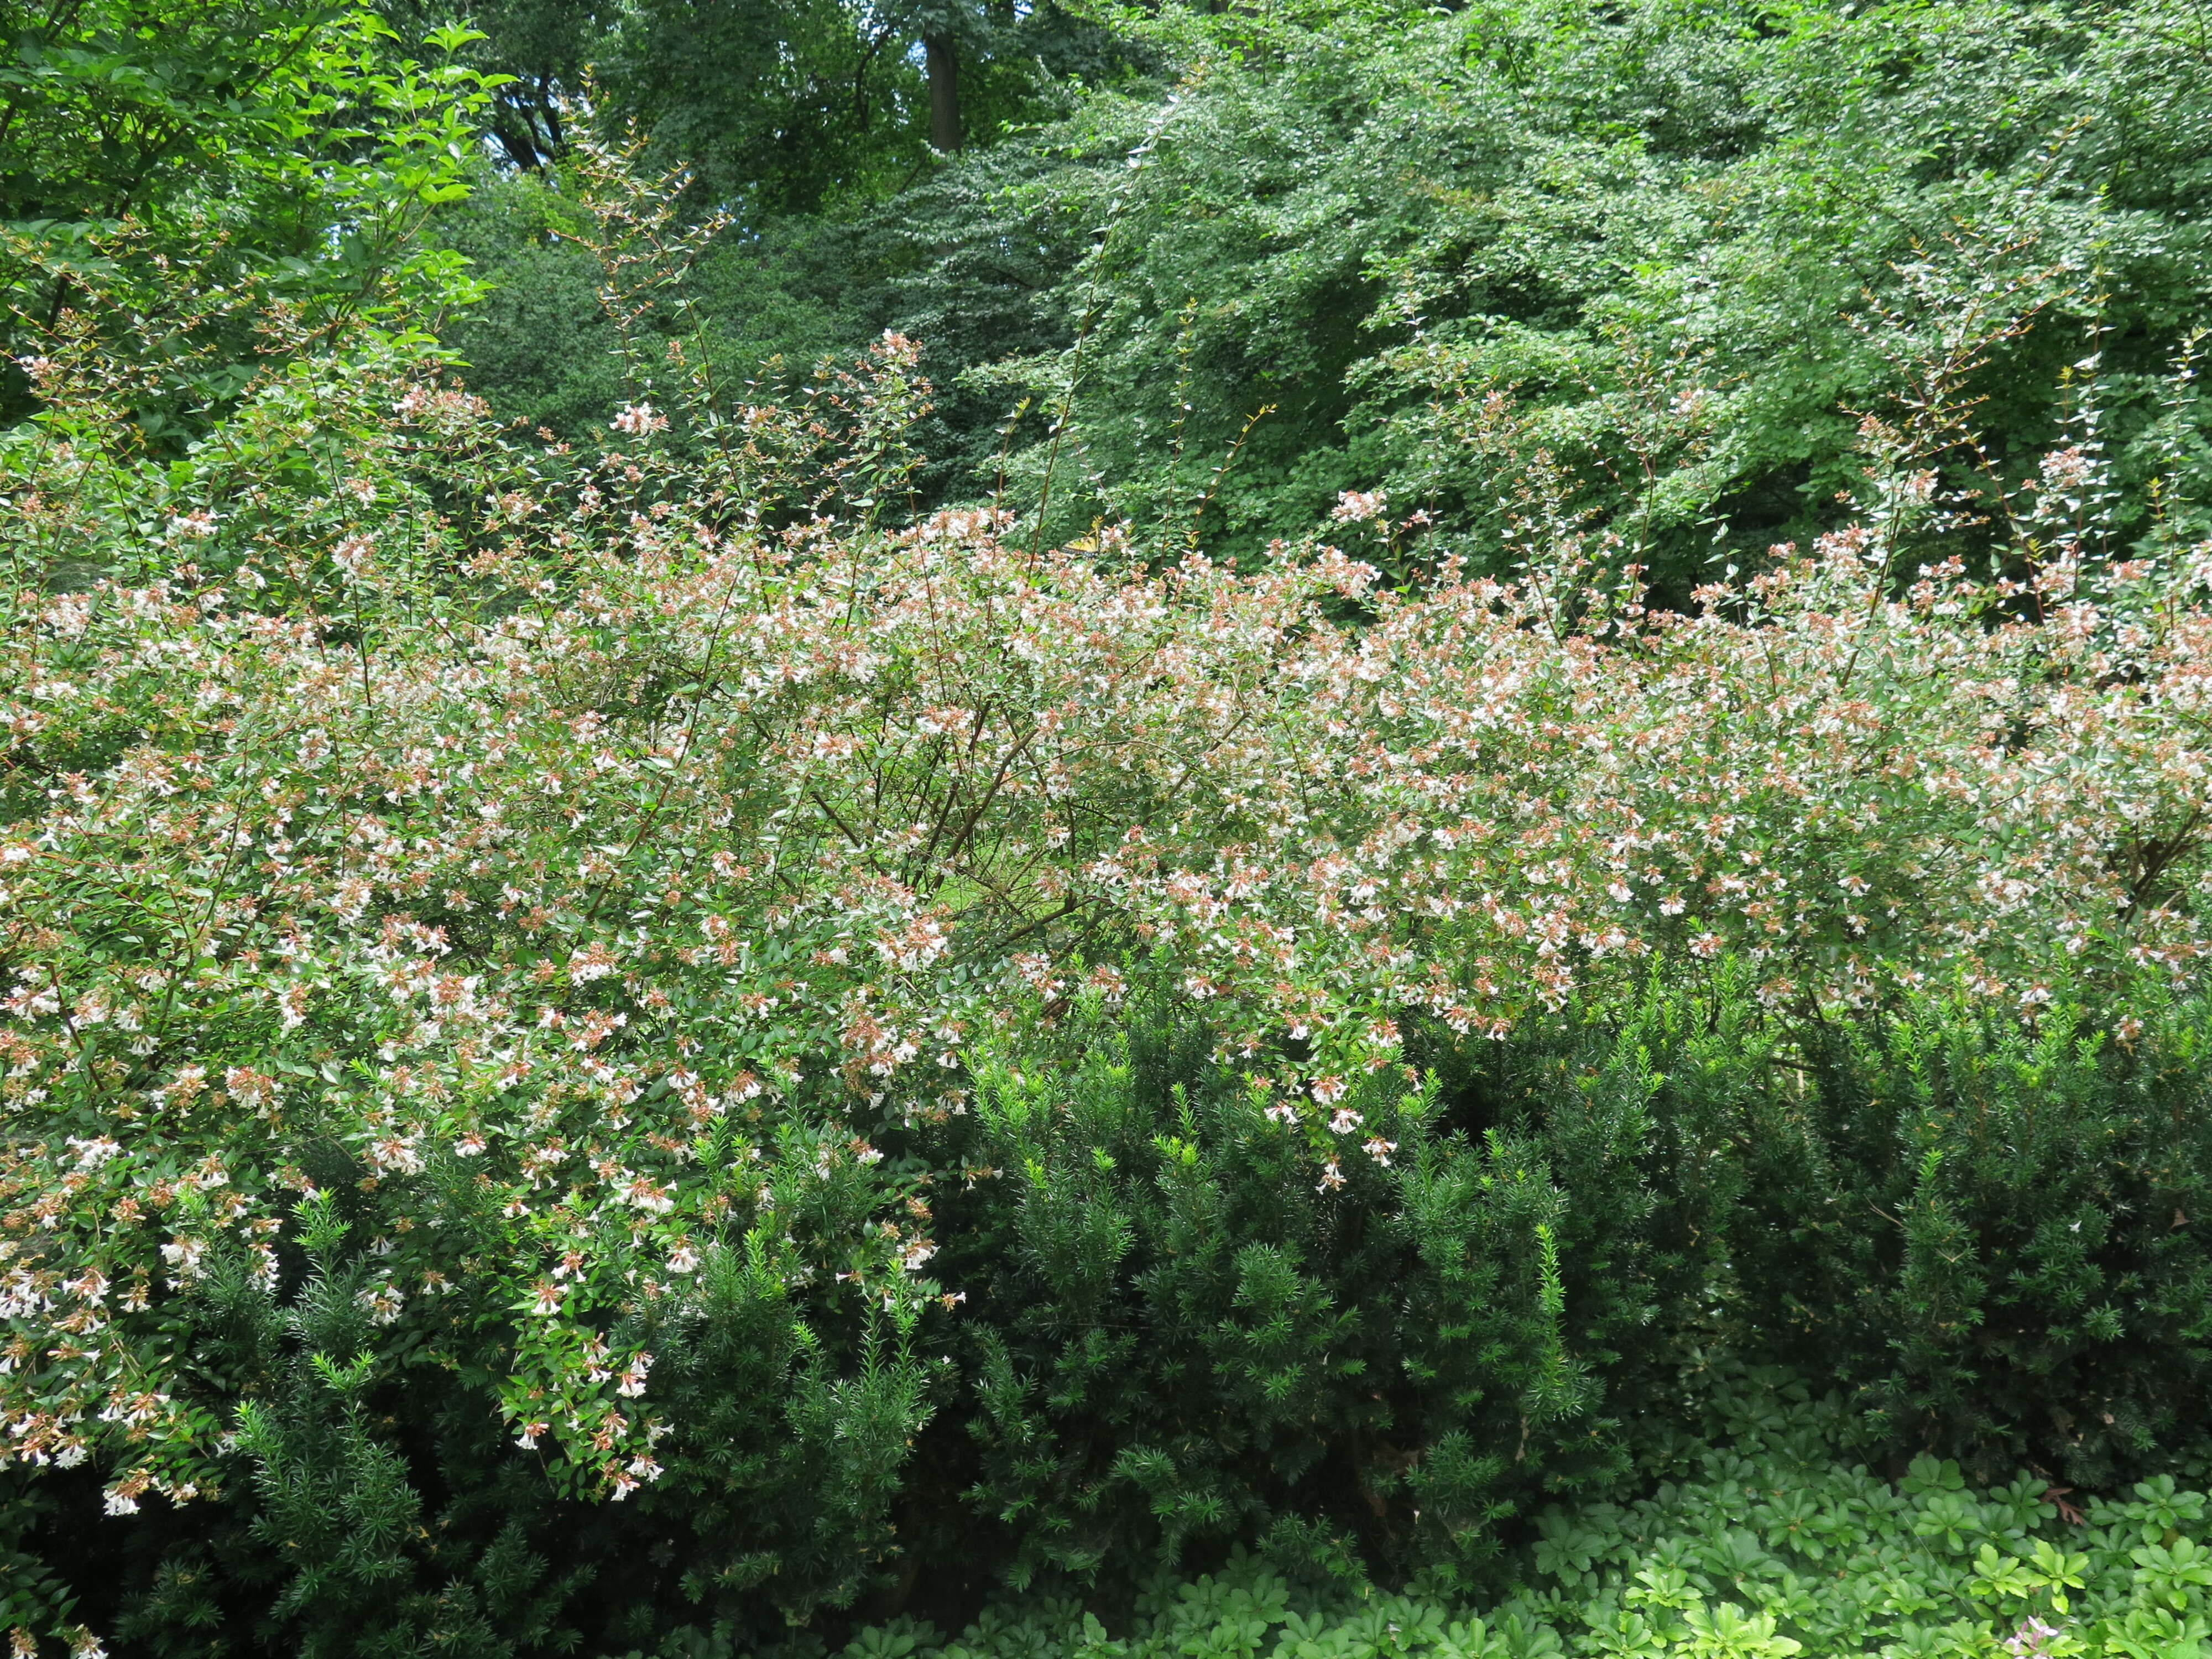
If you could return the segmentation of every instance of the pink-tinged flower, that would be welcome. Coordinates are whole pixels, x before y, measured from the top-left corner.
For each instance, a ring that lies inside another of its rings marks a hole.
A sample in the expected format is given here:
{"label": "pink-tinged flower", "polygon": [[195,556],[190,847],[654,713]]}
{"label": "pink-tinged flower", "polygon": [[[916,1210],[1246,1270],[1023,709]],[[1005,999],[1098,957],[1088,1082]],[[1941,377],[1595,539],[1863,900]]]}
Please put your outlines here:
{"label": "pink-tinged flower", "polygon": [[646,402],[625,405],[610,423],[612,428],[633,436],[645,436],[667,428],[668,419]]}
{"label": "pink-tinged flower", "polygon": [[180,1237],[160,1247],[160,1252],[165,1261],[177,1270],[177,1276],[171,1280],[172,1287],[180,1288],[200,1276],[200,1263],[206,1249],[205,1242],[196,1238]]}
{"label": "pink-tinged flower", "polygon": [[71,1151],[76,1154],[76,1167],[81,1170],[95,1170],[123,1151],[119,1143],[104,1135],[87,1139],[70,1138],[67,1143]]}
{"label": "pink-tinged flower", "polygon": [[1342,1174],[1339,1159],[1333,1155],[1328,1162],[1316,1187],[1316,1192],[1327,1192],[1340,1188],[1347,1184]]}
{"label": "pink-tinged flower", "polygon": [[135,1471],[106,1488],[103,1494],[105,1512],[110,1516],[122,1516],[139,1513],[140,1506],[137,1500],[153,1483],[151,1476],[143,1470]]}
{"label": "pink-tinged flower", "polygon": [[1718,935],[1709,931],[1700,934],[1691,941],[1689,947],[1692,954],[1701,958],[1710,958],[1717,956],[1722,948],[1723,941]]}
{"label": "pink-tinged flower", "polygon": [[387,1135],[372,1143],[367,1149],[370,1163],[380,1171],[400,1175],[410,1175],[421,1172],[425,1164],[417,1146],[417,1136]]}
{"label": "pink-tinged flower", "polygon": [[333,550],[332,561],[349,578],[359,580],[368,574],[373,563],[374,544],[368,536],[356,534],[341,540]]}
{"label": "pink-tinged flower", "polygon": [[1329,1125],[1330,1133],[1337,1134],[1351,1133],[1364,1121],[1361,1114],[1349,1108],[1340,1108],[1332,1116]]}
{"label": "pink-tinged flower", "polygon": [[295,1029],[305,1023],[306,1010],[309,994],[309,987],[294,983],[278,995],[281,1024],[286,1030]]}
{"label": "pink-tinged flower", "polygon": [[1397,1143],[1376,1136],[1364,1142],[1363,1150],[1378,1164],[1387,1167],[1391,1164],[1390,1154],[1397,1151]]}
{"label": "pink-tinged flower", "polygon": [[532,1449],[538,1446],[539,1437],[550,1431],[550,1425],[542,1419],[526,1423],[518,1436],[516,1443],[522,1449]]}
{"label": "pink-tinged flower", "polygon": [[1332,1074],[1316,1079],[1310,1088],[1316,1100],[1325,1106],[1341,1097],[1346,1091],[1342,1077]]}
{"label": "pink-tinged flower", "polygon": [[368,1316],[372,1323],[381,1326],[395,1322],[404,1305],[404,1296],[387,1282],[361,1292],[356,1298],[357,1304]]}
{"label": "pink-tinged flower", "polygon": [[595,943],[573,954],[567,972],[571,983],[579,985],[602,978],[618,971],[619,961],[604,944]]}
{"label": "pink-tinged flower", "polygon": [[1385,509],[1385,498],[1382,491],[1363,492],[1347,490],[1340,492],[1339,500],[1329,514],[1334,522],[1358,522],[1372,519]]}
{"label": "pink-tinged flower", "polygon": [[532,1312],[541,1315],[558,1314],[567,1292],[565,1285],[549,1279],[541,1279],[533,1288]]}

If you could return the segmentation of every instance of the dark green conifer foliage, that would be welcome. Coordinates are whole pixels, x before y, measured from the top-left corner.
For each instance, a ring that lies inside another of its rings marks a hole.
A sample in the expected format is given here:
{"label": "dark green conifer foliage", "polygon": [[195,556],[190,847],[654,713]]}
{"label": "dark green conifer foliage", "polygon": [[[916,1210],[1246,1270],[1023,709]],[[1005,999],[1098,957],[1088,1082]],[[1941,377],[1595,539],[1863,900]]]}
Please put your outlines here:
{"label": "dark green conifer foliage", "polygon": [[[345,1240],[349,1227],[333,1194],[317,1193],[301,1206],[304,1277],[281,1302],[234,1253],[211,1273],[202,1297],[208,1364],[246,1397],[236,1413],[236,1441],[250,1474],[250,1488],[211,1525],[189,1525],[171,1540],[149,1583],[115,1626],[132,1650],[167,1656],[236,1651],[235,1634],[247,1634],[257,1649],[327,1659],[392,1659],[428,1650],[481,1659],[570,1650],[579,1632],[562,1614],[592,1570],[574,1566],[557,1575],[532,1544],[526,1523],[545,1510],[542,1484],[501,1476],[451,1423],[429,1437],[401,1419],[428,1412],[465,1420],[483,1410],[435,1391],[405,1388],[378,1356],[370,1310],[372,1257]],[[451,1491],[453,1501],[433,1513],[424,1486]],[[410,1442],[426,1443],[429,1456],[410,1455]]]}
{"label": "dark green conifer foliage", "polygon": [[1315,1525],[1381,1559],[1471,1566],[1496,1547],[1495,1522],[1540,1485],[1570,1490],[1617,1475],[1622,1464],[1603,1379],[1623,1365],[1655,1310],[1641,1238],[1652,1201],[1642,1170],[1652,1079],[1632,1031],[1500,1125],[1474,1135],[1449,1124],[1437,1086],[1388,1073],[1358,1081],[1336,1106],[1351,1115],[1319,1184],[1307,1133],[1269,1118],[1270,1093],[1212,1058],[1200,1033],[1163,998],[1120,1018],[1083,1006],[1050,1049],[1004,1054],[979,1074],[964,1191],[946,1196],[951,1280],[967,1285],[975,1378],[970,1502],[1006,1526],[1014,1582],[1050,1571],[1117,1578],[1145,1559],[1177,1560],[1202,1540],[1270,1534],[1286,1544]]}
{"label": "dark green conifer foliage", "polygon": [[2206,1010],[2191,1000],[2108,1023],[2057,1007],[2028,1030],[1934,1000],[1893,1018],[1819,1030],[1797,1051],[1769,1046],[1741,1018],[1710,1033],[1686,1032],[1662,1108],[1736,1167],[1729,1241],[1741,1337],[1857,1389],[1903,1444],[1929,1446],[1990,1471],[2030,1461],[2086,1489],[2138,1474],[2197,1431],[2212,1380],[2212,1132],[2203,1060]]}

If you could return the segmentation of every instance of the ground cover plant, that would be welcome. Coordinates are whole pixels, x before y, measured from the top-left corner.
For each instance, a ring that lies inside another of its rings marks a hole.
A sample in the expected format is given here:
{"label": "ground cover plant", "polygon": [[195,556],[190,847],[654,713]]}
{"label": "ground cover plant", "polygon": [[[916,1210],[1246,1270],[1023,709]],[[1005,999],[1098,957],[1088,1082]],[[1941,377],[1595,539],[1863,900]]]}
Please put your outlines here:
{"label": "ground cover plant", "polygon": [[[301,297],[224,242],[199,270],[131,222],[9,242],[26,415],[0,431],[0,1413],[7,1611],[19,1650],[167,1653],[912,1652],[996,1601],[969,1647],[1267,1651],[2195,1651],[2208,1371],[2207,711],[2212,577],[2184,468],[2139,489],[2114,462],[2098,363],[2085,358],[2032,462],[1986,438],[1983,375],[2045,324],[2050,296],[2010,280],[1927,292],[1899,342],[1905,394],[1852,420],[1847,492],[1820,529],[1662,592],[1633,522],[1588,510],[1588,478],[1547,448],[1496,447],[1497,538],[1455,552],[1387,488],[1342,490],[1321,529],[1253,559],[1209,555],[1203,515],[1063,537],[1016,492],[936,507],[924,448],[939,396],[903,335],[780,385],[731,381],[685,287],[725,225],[684,226],[690,183],[579,143],[568,235],[594,259],[623,389],[588,444],[503,421],[428,331],[444,264],[380,256],[339,302]],[[459,72],[364,72],[384,37],[349,24],[340,140],[382,160],[346,176],[404,228],[457,185],[441,133],[497,88]],[[2195,364],[2185,348],[2161,395],[2186,414]]]}

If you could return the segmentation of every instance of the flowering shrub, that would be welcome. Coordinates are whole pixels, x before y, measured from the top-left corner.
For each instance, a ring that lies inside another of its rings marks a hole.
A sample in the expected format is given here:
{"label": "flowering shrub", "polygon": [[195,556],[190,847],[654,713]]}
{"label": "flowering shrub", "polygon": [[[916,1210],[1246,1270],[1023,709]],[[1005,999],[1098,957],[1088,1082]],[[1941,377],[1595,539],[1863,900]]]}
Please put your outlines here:
{"label": "flowering shrub", "polygon": [[[1957,507],[1899,465],[1852,526],[1667,613],[1571,526],[1531,513],[1525,570],[1510,582],[1445,561],[1410,592],[1336,547],[1282,548],[1265,570],[1045,549],[991,507],[897,524],[906,427],[926,404],[909,343],[785,404],[729,404],[672,353],[590,457],[514,438],[398,347],[283,353],[188,454],[148,461],[86,337],[32,363],[44,413],[0,437],[7,769],[0,776],[0,1420],[15,1474],[95,1471],[108,1516],[231,1498],[289,1579],[272,1616],[322,1621],[304,1650],[344,1651],[370,1620],[415,1619],[391,1584],[444,1570],[408,1470],[446,1454],[379,1439],[400,1414],[562,1500],[632,1503],[673,1596],[840,1606],[892,1575],[909,1538],[956,1559],[975,1516],[1035,1529],[998,1551],[1018,1571],[1087,1572],[1135,1547],[1346,1513],[1382,1556],[1471,1563],[1530,1491],[1616,1466],[1601,1384],[1698,1324],[1713,1285],[1789,1252],[1718,1257],[1733,1222],[1682,1245],[1669,1218],[1735,1191],[1787,1212],[1802,1189],[1736,1167],[1728,1111],[1655,1135],[1648,1048],[1701,995],[1769,1030],[1780,1063],[1938,993],[1986,1019],[2131,1042],[2203,955],[2208,554],[2159,545],[2118,560],[2098,540],[2094,451],[2063,451],[2014,499],[1996,575],[1970,574]],[[1953,1202],[1932,1173],[1913,1192],[1906,1279],[1927,1277]],[[1867,1112],[1868,1194],[1896,1198],[1888,1131]],[[514,1569],[501,1578],[511,1643],[538,1622]],[[1386,501],[1356,498],[1345,535],[1395,533]],[[2179,1207],[2163,1250],[2195,1274],[2195,1221]],[[1499,1091],[1443,1097],[1421,1073],[1480,1073]],[[2108,1346],[2137,1328],[2118,1310],[2083,1322]],[[1972,1367],[1941,1339],[1937,1400]],[[1733,1188],[1656,1189],[1711,1165]],[[493,1617],[424,1593],[427,1619]]]}
{"label": "flowering shrub", "polygon": [[[1376,1156],[1336,1103],[1352,1079],[1396,1060],[1409,1019],[1482,1036],[1673,960],[1741,959],[1776,1008],[1845,1011],[1933,981],[2031,1013],[2065,985],[2185,981],[2203,948],[2200,851],[2207,561],[2182,556],[2094,570],[2062,556],[2033,583],[2044,615],[2014,617],[1954,559],[1888,598],[1889,538],[1854,530],[1674,617],[1547,572],[1513,586],[1448,568],[1419,595],[1374,594],[1363,566],[1329,550],[1246,577],[1194,560],[1153,576],[1007,545],[983,512],[869,541],[823,520],[761,532],[620,452],[592,467],[501,448],[467,401],[362,371],[343,386],[279,385],[125,533],[109,532],[85,446],[52,429],[11,443],[9,904],[10,1097],[18,1122],[23,1312],[70,1310],[88,1328],[17,1444],[59,1455],[109,1436],[161,1449],[147,1478],[188,1482],[208,1437],[174,1398],[138,1419],[88,1382],[118,1363],[159,1395],[163,1368],[121,1323],[204,1277],[225,1250],[266,1265],[285,1194],[323,1187],[286,1147],[311,1132],[398,1193],[438,1166],[503,1227],[499,1255],[538,1270],[509,1293],[544,1326],[506,1398],[614,1491],[650,1475],[649,1413],[618,1405],[628,1358],[589,1356],[564,1312],[606,1297],[609,1239],[625,1287],[670,1289],[710,1236],[784,1203],[775,1182],[853,1179],[903,1200],[867,1152],[867,1126],[959,1110],[962,1051],[1024,987],[1055,1006],[1086,985],[1110,996],[1127,951],[1164,952],[1232,1058],[1265,1060],[1285,1123],[1321,1160]],[[384,1238],[377,1316],[447,1295],[428,1218]],[[918,1283],[904,1231],[852,1261],[890,1285]],[[121,574],[77,592],[41,593],[43,569],[95,556]],[[798,1142],[782,1102],[823,1115]],[[345,447],[343,414],[379,425]]]}

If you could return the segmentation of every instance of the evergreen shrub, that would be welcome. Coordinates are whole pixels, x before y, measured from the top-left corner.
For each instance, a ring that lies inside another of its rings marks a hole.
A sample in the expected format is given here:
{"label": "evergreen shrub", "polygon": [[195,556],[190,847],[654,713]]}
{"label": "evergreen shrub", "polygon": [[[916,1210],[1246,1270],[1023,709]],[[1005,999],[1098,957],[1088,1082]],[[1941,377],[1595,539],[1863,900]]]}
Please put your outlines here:
{"label": "evergreen shrub", "polygon": [[[1832,1394],[1817,1400],[1785,1372],[1766,1370],[1711,1377],[1703,1407],[1652,1444],[1644,1459],[1648,1490],[1632,1501],[1547,1508],[1513,1564],[1509,1592],[1468,1603],[1419,1584],[1395,1592],[1363,1580],[1304,1572],[1269,1553],[1237,1552],[1221,1571],[1188,1580],[1158,1573],[1124,1611],[1041,1595],[992,1606],[951,1641],[911,1618],[863,1630],[838,1659],[1791,1659],[1791,1656],[1878,1655],[1883,1659],[2196,1659],[2212,1632],[2212,1500],[2167,1474],[2102,1498],[2080,1495],[2026,1470],[1978,1487],[1956,1463],[1923,1454],[1887,1477],[1862,1459],[1885,1431]],[[750,1648],[724,1631],[693,1626],[664,1650],[684,1659],[815,1659],[828,1650],[817,1638]]]}
{"label": "evergreen shrub", "polygon": [[1632,1037],[1536,1110],[1474,1136],[1448,1122],[1436,1088],[1389,1072],[1362,1081],[1334,1105],[1370,1151],[1316,1168],[1269,1080],[1213,1059],[1203,1024],[1146,1008],[1113,1023],[1096,1006],[1077,1012],[1066,1034],[981,1066],[958,1162],[973,1175],[939,1206],[946,1281],[965,1285],[974,1394],[941,1455],[948,1480],[974,1481],[968,1499],[1003,1522],[1016,1583],[1048,1566],[1076,1583],[1150,1559],[1178,1559],[1185,1539],[1271,1537],[1277,1547],[1349,1548],[1375,1562],[1465,1565],[1495,1553],[1497,1523],[1540,1490],[1587,1489],[1624,1473],[1620,1436],[1603,1431],[1631,1358],[1648,1360],[1658,1305],[1644,1243],[1652,1200],[1643,1168],[1651,1084]]}
{"label": "evergreen shrub", "polygon": [[1668,1188],[1726,1243],[1715,1249],[1737,1339],[1850,1388],[1860,1407],[1884,1416],[1899,1445],[1957,1455],[1988,1479],[2024,1461],[2085,1489],[2103,1489],[2155,1468],[2167,1450],[2200,1437],[2212,1368],[2212,1263],[2203,1217],[2212,1199],[2212,1115],[2205,1061],[2208,1009],[2190,995],[2092,1019],[2078,1008],[2052,1007],[2030,1025],[1954,998],[1928,997],[1889,1017],[1800,1029],[1787,1043],[1723,998],[1679,1036],[1654,1113],[1694,1160],[1677,1169]]}

